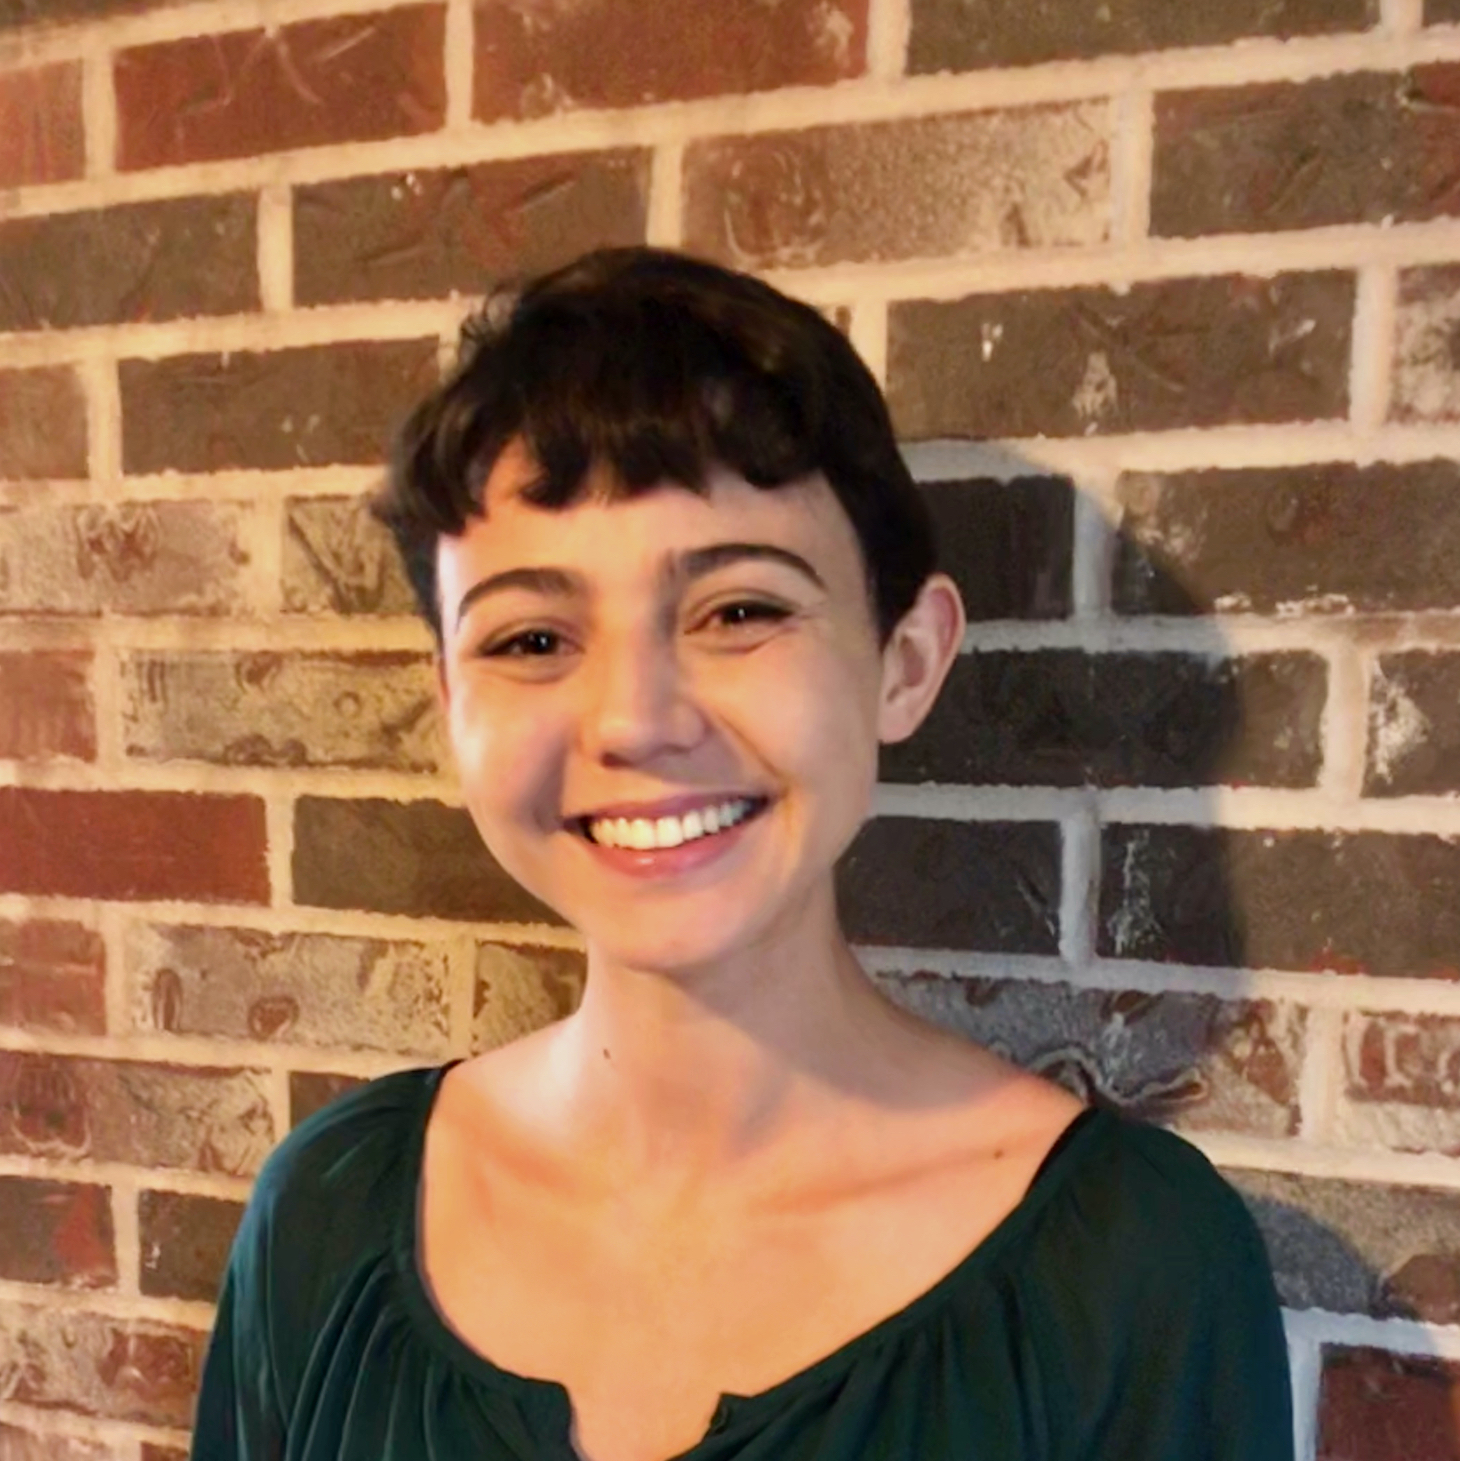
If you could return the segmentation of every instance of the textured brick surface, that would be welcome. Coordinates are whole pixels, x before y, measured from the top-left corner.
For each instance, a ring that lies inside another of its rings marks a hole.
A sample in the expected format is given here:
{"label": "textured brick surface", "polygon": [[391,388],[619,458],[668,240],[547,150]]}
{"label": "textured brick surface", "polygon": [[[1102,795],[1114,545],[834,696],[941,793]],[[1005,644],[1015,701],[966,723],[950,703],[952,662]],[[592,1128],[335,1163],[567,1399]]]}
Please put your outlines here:
{"label": "textured brick surface", "polygon": [[0,757],[37,761],[60,756],[92,761],[96,753],[95,707],[89,681],[91,655],[80,652],[50,652],[14,653],[0,652]]}
{"label": "textured brick surface", "polygon": [[864,71],[868,0],[787,0],[769,7],[758,0],[718,0],[712,7],[685,0],[647,6],[636,0],[596,0],[545,9],[520,4],[520,0],[483,0],[475,10],[475,115],[482,120],[535,117],[580,107],[619,107],[729,93],[757,92],[792,85],[827,85]]}
{"label": "textured brick surface", "polygon": [[189,1454],[186,1449],[172,1447],[150,1442],[143,1442],[140,1453],[140,1461],[189,1461]]}
{"label": "textured brick surface", "polygon": [[1392,1354],[1381,1350],[1324,1346],[1317,1461],[1451,1461],[1460,1459],[1460,1365],[1423,1357]]}
{"label": "textured brick surface", "polygon": [[1460,0],[1424,0],[1424,17],[1427,24],[1440,24],[1460,22]]}
{"label": "textured brick surface", "polygon": [[685,154],[685,239],[692,250],[722,258],[741,268],[789,267],[982,252],[991,249],[1099,243],[1110,231],[1110,107],[1105,101],[707,140],[690,145]]}
{"label": "textured brick surface", "polygon": [[1430,218],[1460,212],[1460,178],[1453,163],[1460,145],[1460,66],[1436,66],[1405,73],[1355,73],[1298,84],[1278,84],[1162,94],[1156,100],[1156,141],[1150,223],[1156,235],[1190,237],[1210,233],[1264,231]]}
{"label": "textured brick surface", "polygon": [[244,609],[249,587],[250,555],[246,540],[248,507],[230,502],[182,501],[75,504],[40,500],[0,506],[0,616],[93,616],[101,613],[215,615]]}
{"label": "textured brick surface", "polygon": [[1289,1308],[1417,1319],[1446,1325],[1460,1321],[1460,1238],[1454,1193],[1435,1189],[1405,1188],[1236,1169],[1226,1174],[1245,1196],[1264,1233],[1283,1304]]}
{"label": "textured brick surface", "polygon": [[1460,842],[1440,837],[1318,831],[1257,831],[1117,824],[1103,829],[1099,945],[1101,954],[1217,966],[1243,966],[1450,979],[1460,977]]}
{"label": "textured brick surface", "polygon": [[1281,275],[1268,281],[1236,276],[1136,284],[1125,291],[1088,288],[974,296],[960,300],[894,302],[889,313],[889,394],[902,436],[916,438],[1070,436],[1228,424],[1300,421],[1341,416],[1347,409],[1349,339],[1354,300],[1353,276],[1329,272]]}
{"label": "textured brick surface", "polygon": [[70,62],[0,73],[0,188],[55,182],[80,177],[84,169],[85,155],[81,105],[81,64]]}
{"label": "textured brick surface", "polygon": [[136,1027],[182,1034],[294,1044],[446,1054],[448,961],[443,950],[415,943],[309,934],[272,934],[242,929],[178,926],[138,926],[131,929],[127,947],[127,984]]}
{"label": "textured brick surface", "polygon": [[0,294],[0,330],[37,330],[234,313],[258,307],[255,202],[250,196],[228,195],[142,203],[106,209],[0,222],[0,274],[7,286]]}
{"label": "textured brick surface", "polygon": [[864,827],[837,868],[838,901],[845,929],[853,941],[890,946],[986,950],[992,952],[1051,953],[1057,950],[1060,885],[1060,847],[1057,827],[1041,823],[968,823],[943,820],[879,816]]}
{"label": "textured brick surface", "polygon": [[0,29],[34,24],[41,21],[56,22],[135,12],[179,2],[181,0],[0,0]]}
{"label": "textured brick surface", "polygon": [[1371,682],[1365,791],[1367,795],[1442,794],[1460,791],[1460,673],[1460,653],[1416,652],[1379,657]]}
{"label": "textured brick surface", "polygon": [[912,25],[907,68],[914,73],[1028,64],[1052,59],[1217,44],[1250,36],[1284,37],[1363,29],[1378,19],[1378,0],[1214,0],[1200,4],[1174,4],[1169,0],[1115,0],[1099,5],[1071,4],[1066,0],[912,0]]}
{"label": "textured brick surface", "polygon": [[[1117,552],[1113,598],[1120,613],[1177,615],[1217,611],[1269,613],[1345,611],[1388,612],[1460,606],[1460,463],[1439,460],[1401,465],[1320,464],[1308,467],[1127,476],[1120,483],[1122,541]],[[1375,531],[1377,503],[1382,503],[1383,531]]]}
{"label": "textured brick surface", "polygon": [[360,1077],[324,1072],[296,1072],[290,1072],[288,1080],[291,1128],[297,1126],[315,1112],[322,1109],[340,1096],[363,1083]]}
{"label": "textured brick surface", "polygon": [[374,799],[342,800],[305,796],[296,801],[293,870],[295,901],[305,904],[467,920],[533,923],[562,921],[504,873],[483,846],[467,812],[432,801],[400,803]]}
{"label": "textured brick surface", "polygon": [[241,1203],[189,1194],[144,1190],[138,1197],[138,1222],[141,1250],[140,1288],[145,1295],[212,1302],[217,1294],[228,1253],[243,1210]]}
{"label": "textured brick surface", "polygon": [[46,895],[120,899],[179,899],[264,903],[269,899],[263,803],[254,797],[141,791],[89,792],[0,787],[0,891]]}
{"label": "textured brick surface", "polygon": [[565,263],[593,247],[643,242],[650,158],[646,152],[622,151],[518,159],[444,171],[404,173],[337,181],[299,189],[295,204],[296,298],[301,305],[352,299],[402,299],[484,294],[502,278],[533,275]]}
{"label": "textured brick surface", "polygon": [[1450,265],[1402,271],[1399,277],[1397,334],[1390,414],[1392,420],[1408,422],[1450,422],[1460,420],[1460,266]]}
{"label": "textured brick surface", "polygon": [[436,129],[444,119],[444,6],[426,5],[162,43],[120,51],[114,69],[119,118],[118,163],[123,170],[251,155],[275,150],[418,134]]}
{"label": "textured brick surface", "polygon": [[184,1428],[190,1421],[207,1336],[205,1332],[143,1321],[127,1321],[91,1314],[14,1305],[0,1309],[0,1355],[6,1358],[8,1401],[44,1410],[58,1409],[164,1427]]}
{"label": "textured brick surface", "polygon": [[86,409],[80,383],[74,372],[65,368],[0,371],[0,479],[85,478],[88,469]]}
{"label": "textured brick surface", "polygon": [[436,341],[346,343],[269,352],[179,356],[157,361],[123,361],[120,370],[124,423],[124,468],[131,473],[179,471],[204,472],[233,468],[276,470],[333,464],[376,464],[384,458],[391,433],[416,398],[436,380]]}
{"label": "textured brick surface", "polygon": [[[0,1175],[0,1279],[83,1288],[110,1287],[117,1279],[115,1243],[109,1191],[105,1187]],[[0,1458],[5,1454],[0,1441]]]}
{"label": "textured brick surface", "polygon": [[1326,695],[1326,665],[1314,654],[1265,655],[1225,660],[1182,654],[1088,654],[1074,649],[1034,652],[986,652],[960,656],[929,718],[910,741],[883,748],[882,778],[894,782],[967,782],[1000,784],[1181,786],[1240,783],[1300,787],[1314,784],[1322,762],[1320,731]]}
{"label": "textured brick surface", "polygon": [[404,615],[414,612],[414,598],[399,558],[387,533],[369,514],[363,497],[290,498],[285,505],[285,535],[281,554],[284,608],[291,613],[318,613]]}
{"label": "textured brick surface", "polygon": [[99,934],[77,923],[55,920],[33,919],[17,922],[0,920],[0,1024],[70,1034],[99,1034],[105,1031],[105,947]]}
{"label": "textured brick surface", "polygon": [[1071,565],[1075,489],[1067,478],[1028,476],[1008,483],[985,479],[925,483],[924,495],[935,520],[942,566],[957,583],[970,621],[1013,619],[1056,619],[1068,616],[1071,606]]}
{"label": "textured brick surface", "polygon": [[1379,1145],[1403,1151],[1437,1151],[1460,1156],[1460,1020],[1427,1014],[1371,1014],[1360,1011],[1344,1016],[1344,1088],[1337,1122],[1343,1139],[1357,1145]]}
{"label": "textured brick surface", "polygon": [[[105,1442],[93,1442],[49,1432],[44,1433],[0,1423],[0,1461],[115,1461],[115,1452]],[[0,8],[0,25],[4,24],[4,11]]]}
{"label": "textured brick surface", "polygon": [[249,1070],[196,1068],[0,1050],[0,1152],[74,1161],[80,1159],[243,1175],[254,1172],[275,1139],[264,1073]]}
{"label": "textured brick surface", "polygon": [[436,771],[446,759],[437,708],[434,667],[429,657],[410,653],[368,652],[330,654],[239,653],[137,654],[124,658],[121,669],[123,738],[126,755],[153,761],[194,760],[230,765],[353,767],[423,772]]}
{"label": "textured brick surface", "polygon": [[472,1050],[488,1050],[571,1014],[580,1000],[586,972],[582,954],[572,950],[508,944],[482,944],[477,949],[473,1004]]}
{"label": "textured brick surface", "polygon": [[1142,1119],[1157,1120],[1188,1130],[1232,1130],[1276,1138],[1295,1134],[1298,1125],[1297,1090],[1305,1027],[1303,1011],[1266,1002],[1225,1002],[1209,996],[1081,990],[1069,985],[960,979],[923,975],[882,980],[889,992],[901,1002],[1090,1099],[1114,1105]]}

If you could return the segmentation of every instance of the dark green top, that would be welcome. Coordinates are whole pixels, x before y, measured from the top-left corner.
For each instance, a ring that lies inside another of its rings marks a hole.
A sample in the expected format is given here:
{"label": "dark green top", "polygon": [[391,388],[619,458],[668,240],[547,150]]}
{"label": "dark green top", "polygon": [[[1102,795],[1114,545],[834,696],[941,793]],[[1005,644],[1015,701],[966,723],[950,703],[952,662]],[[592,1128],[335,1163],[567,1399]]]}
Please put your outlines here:
{"label": "dark green top", "polygon": [[[1044,1166],[1020,1205],[960,1264],[916,1300],[810,1367],[754,1397],[725,1396],[706,1437],[683,1456],[699,1461],[1159,1461],[1292,1461],[1292,1431],[1284,1333],[1262,1243],[1241,1201],[1194,1148],[1173,1135],[1100,1111],[1079,1123]],[[355,1090],[301,1125],[268,1160],[234,1246],[204,1376],[192,1456],[206,1461],[572,1461],[569,1397],[558,1383],[509,1373],[463,1345],[437,1316],[417,1269],[416,1209],[424,1131],[442,1070],[395,1074]]]}

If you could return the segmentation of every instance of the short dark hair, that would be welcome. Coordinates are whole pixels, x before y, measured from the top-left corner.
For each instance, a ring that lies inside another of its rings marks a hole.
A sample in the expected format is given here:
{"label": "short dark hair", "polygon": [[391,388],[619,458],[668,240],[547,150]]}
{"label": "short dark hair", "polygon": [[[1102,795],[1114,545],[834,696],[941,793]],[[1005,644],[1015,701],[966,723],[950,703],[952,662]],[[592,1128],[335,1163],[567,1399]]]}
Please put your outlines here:
{"label": "short dark hair", "polygon": [[458,363],[447,379],[415,408],[398,436],[386,486],[371,507],[393,534],[423,613],[439,638],[441,626],[436,577],[437,540],[463,532],[470,517],[485,515],[484,483],[503,450],[519,437],[540,473],[522,494],[532,504],[555,510],[581,499],[590,467],[606,467],[611,498],[633,496],[667,482],[704,492],[707,469],[719,463],[758,488],[773,489],[821,471],[850,520],[861,547],[874,615],[884,644],[937,564],[932,517],[898,450],[888,409],[874,379],[842,333],[818,312],[755,279],[679,253],[646,247],[598,250],[521,287],[497,292],[464,327]]}

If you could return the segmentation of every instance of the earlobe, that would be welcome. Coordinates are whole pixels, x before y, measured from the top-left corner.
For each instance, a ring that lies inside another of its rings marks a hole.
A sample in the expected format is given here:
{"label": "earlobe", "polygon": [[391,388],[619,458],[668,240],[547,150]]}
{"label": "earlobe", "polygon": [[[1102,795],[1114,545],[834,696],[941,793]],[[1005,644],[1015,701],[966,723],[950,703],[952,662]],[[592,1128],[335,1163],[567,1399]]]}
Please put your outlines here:
{"label": "earlobe", "polygon": [[929,713],[961,647],[967,617],[956,585],[944,574],[934,574],[923,584],[917,599],[894,630],[883,652],[883,680],[878,722],[878,739],[883,744],[901,742],[913,734]]}

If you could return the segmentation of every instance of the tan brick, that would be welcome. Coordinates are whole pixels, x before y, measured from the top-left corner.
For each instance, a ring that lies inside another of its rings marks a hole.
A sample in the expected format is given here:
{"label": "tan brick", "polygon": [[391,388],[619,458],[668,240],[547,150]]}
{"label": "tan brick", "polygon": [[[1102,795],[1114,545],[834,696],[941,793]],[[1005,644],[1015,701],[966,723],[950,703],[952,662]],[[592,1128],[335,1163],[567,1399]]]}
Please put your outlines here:
{"label": "tan brick", "polygon": [[1407,270],[1400,274],[1396,347],[1390,419],[1405,422],[1460,422],[1460,266],[1451,265]]}
{"label": "tan brick", "polygon": [[219,1172],[240,1177],[254,1172],[276,1138],[263,1071],[198,1068],[0,1050],[0,1151],[13,1154]]}
{"label": "tan brick", "polygon": [[81,176],[85,161],[81,101],[81,66],[77,61],[0,73],[0,188],[63,181]]}
{"label": "tan brick", "polygon": [[0,757],[22,760],[45,760],[62,757],[91,761],[96,755],[95,708],[89,680],[91,655],[79,652],[0,653]]}
{"label": "tan brick", "polygon": [[27,480],[54,479],[84,479],[88,474],[86,408],[78,377],[69,367],[0,371],[0,479]]}
{"label": "tan brick", "polygon": [[1337,1121],[1342,1140],[1355,1145],[1376,1145],[1400,1151],[1436,1151],[1460,1156],[1460,1020],[1436,1015],[1355,1012],[1345,1016],[1343,1039],[1343,1096]]}
{"label": "tan brick", "polygon": [[237,503],[181,500],[78,505],[47,501],[0,505],[0,615],[63,616],[188,614],[213,615],[246,611],[251,583],[250,556],[245,537],[250,509]]}
{"label": "tan brick", "polygon": [[472,1050],[478,1052],[491,1049],[571,1014],[581,998],[585,974],[583,955],[577,951],[521,945],[480,944],[477,951],[473,1007]]}
{"label": "tan brick", "polygon": [[[117,1269],[110,1192],[106,1187],[0,1175],[0,1279],[81,1288],[108,1287],[116,1283]],[[3,1441],[0,1441],[0,1461],[4,1461]]]}
{"label": "tan brick", "polygon": [[437,129],[444,121],[444,5],[415,6],[134,47],[118,53],[114,67],[119,121],[118,164],[125,170],[236,157],[332,143],[413,135]]}
{"label": "tan brick", "polygon": [[0,890],[41,895],[148,900],[167,898],[193,901],[266,903],[269,895],[263,802],[248,796],[135,791],[72,791],[0,786],[0,868]]}
{"label": "tan brick", "polygon": [[194,760],[227,765],[326,766],[435,772],[448,760],[438,710],[435,669],[429,656],[410,653],[376,652],[306,654],[256,653],[136,654],[122,662],[124,748],[128,756],[157,761]]}
{"label": "tan brick", "polygon": [[905,258],[974,254],[1000,249],[1102,243],[1111,225],[1109,140],[1112,109],[1102,101],[708,140],[690,145],[685,158],[686,242],[690,248],[746,268],[780,268]]}
{"label": "tan brick", "polygon": [[67,1033],[100,1034],[105,1031],[105,947],[99,934],[76,923],[30,919],[19,923],[0,920],[0,1025]]}
{"label": "tan brick", "polygon": [[295,498],[287,500],[282,572],[284,607],[290,613],[331,613],[353,615],[407,615],[415,612],[415,599],[399,556],[387,532],[369,515],[365,498],[347,497]]}
{"label": "tan brick", "polygon": [[[202,1331],[144,1321],[125,1321],[82,1312],[57,1311],[18,1305],[0,1309],[0,1372],[7,1376],[6,1397],[11,1403],[43,1409],[62,1409],[99,1417],[182,1429],[190,1423],[207,1335]],[[47,1461],[54,1461],[57,1452],[47,1452]]]}
{"label": "tan brick", "polygon": [[862,73],[865,63],[868,0],[781,0],[770,6],[759,0],[716,0],[711,6],[688,0],[646,5],[639,0],[583,0],[571,5],[528,7],[515,0],[479,0],[476,10],[475,115],[482,120],[534,117],[581,107],[621,107],[731,93],[757,92],[791,85],[826,85]]}
{"label": "tan brick", "polygon": [[305,934],[278,935],[242,929],[177,926],[138,926],[127,939],[127,981],[134,1022],[139,1029],[296,1045],[382,1050],[445,1056],[448,1037],[448,966],[444,950],[419,943]]}

